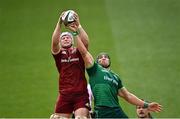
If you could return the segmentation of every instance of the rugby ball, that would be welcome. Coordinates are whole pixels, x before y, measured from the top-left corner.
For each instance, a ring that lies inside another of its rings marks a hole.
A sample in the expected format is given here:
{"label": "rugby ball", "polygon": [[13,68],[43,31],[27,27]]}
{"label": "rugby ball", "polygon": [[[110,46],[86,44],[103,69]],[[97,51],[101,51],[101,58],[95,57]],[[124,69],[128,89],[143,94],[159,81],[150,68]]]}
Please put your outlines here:
{"label": "rugby ball", "polygon": [[74,13],[76,13],[72,10],[68,10],[63,14],[62,19],[62,20],[65,26],[66,26],[71,23],[75,21],[74,17]]}

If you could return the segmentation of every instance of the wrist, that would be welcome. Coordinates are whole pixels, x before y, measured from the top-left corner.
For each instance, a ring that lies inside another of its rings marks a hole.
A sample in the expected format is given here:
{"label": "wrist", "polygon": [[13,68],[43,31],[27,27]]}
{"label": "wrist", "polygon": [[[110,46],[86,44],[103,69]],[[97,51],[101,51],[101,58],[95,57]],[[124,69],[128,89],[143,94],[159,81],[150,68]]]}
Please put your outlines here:
{"label": "wrist", "polygon": [[80,24],[77,29],[77,30],[80,34],[80,30],[82,27]]}
{"label": "wrist", "polygon": [[148,108],[149,107],[149,103],[145,101],[144,102],[143,108]]}
{"label": "wrist", "polygon": [[72,31],[72,35],[75,36],[79,35],[79,32],[78,31],[74,31],[73,33]]}
{"label": "wrist", "polygon": [[77,27],[76,31],[73,31],[72,34],[74,36],[76,36],[80,34],[80,30],[82,27],[79,23],[78,29]]}

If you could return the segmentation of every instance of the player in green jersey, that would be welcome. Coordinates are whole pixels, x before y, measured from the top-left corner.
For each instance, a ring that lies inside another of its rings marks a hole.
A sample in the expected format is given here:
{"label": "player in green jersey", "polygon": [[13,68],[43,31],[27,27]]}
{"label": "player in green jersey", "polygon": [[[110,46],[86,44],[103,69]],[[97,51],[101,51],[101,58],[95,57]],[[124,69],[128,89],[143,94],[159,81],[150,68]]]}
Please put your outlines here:
{"label": "player in green jersey", "polygon": [[123,86],[121,81],[118,75],[110,70],[110,64],[111,64],[109,55],[105,53],[100,53],[97,58],[97,59],[96,63],[94,59],[92,56],[88,51],[82,42],[78,34],[77,27],[75,23],[68,27],[74,32],[75,39],[77,40],[77,47],[81,54],[85,63],[85,66],[90,79],[89,80],[93,94],[94,98],[94,105],[96,114],[96,118],[128,118],[121,108],[118,101],[118,96],[122,97],[124,99],[131,104],[138,106],[142,106],[148,108],[148,110],[155,112],[160,112],[161,110],[161,105],[156,102],[154,102],[148,103],[140,99],[133,94],[131,93]]}

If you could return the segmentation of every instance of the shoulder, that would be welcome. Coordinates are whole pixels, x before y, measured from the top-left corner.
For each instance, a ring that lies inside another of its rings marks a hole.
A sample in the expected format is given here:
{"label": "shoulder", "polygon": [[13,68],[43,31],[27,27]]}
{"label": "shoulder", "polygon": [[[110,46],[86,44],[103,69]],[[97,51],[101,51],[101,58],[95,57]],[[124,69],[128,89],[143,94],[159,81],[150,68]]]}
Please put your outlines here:
{"label": "shoulder", "polygon": [[99,66],[95,61],[92,66],[88,68],[86,68],[86,70],[88,74],[88,75],[92,75],[96,73]]}
{"label": "shoulder", "polygon": [[61,50],[58,50],[60,51],[56,53],[52,52],[50,53],[52,54],[54,58],[59,57],[60,57],[62,53],[65,53]]}
{"label": "shoulder", "polygon": [[116,78],[120,78],[120,75],[116,73],[112,70],[110,71]]}

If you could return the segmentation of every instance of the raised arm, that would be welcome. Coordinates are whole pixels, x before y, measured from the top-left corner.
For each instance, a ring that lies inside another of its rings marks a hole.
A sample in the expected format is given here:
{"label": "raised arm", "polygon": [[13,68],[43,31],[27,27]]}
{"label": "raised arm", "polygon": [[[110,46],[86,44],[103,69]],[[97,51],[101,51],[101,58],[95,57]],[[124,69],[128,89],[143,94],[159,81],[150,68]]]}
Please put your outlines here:
{"label": "raised arm", "polygon": [[61,16],[62,16],[64,12],[60,15],[60,17],[57,23],[53,33],[52,36],[51,50],[53,54],[58,54],[60,50],[60,37],[61,31],[62,21]]}
{"label": "raised arm", "polygon": [[79,35],[76,35],[75,38],[77,42],[77,47],[82,56],[83,59],[85,63],[85,67],[87,68],[91,67],[94,63],[94,60],[91,54],[90,54],[85,46],[82,41]]}
{"label": "raised arm", "polygon": [[145,107],[149,109],[150,111],[155,112],[159,112],[163,109],[161,108],[162,106],[156,102],[154,102],[148,103],[140,99],[136,96],[128,91],[124,86],[123,88],[119,89],[119,93],[118,91],[119,96],[120,96],[125,99],[125,100],[131,104],[138,106]]}
{"label": "raised arm", "polygon": [[[78,14],[75,12],[74,15],[75,22],[72,23],[67,26],[68,29],[72,31],[76,31],[74,30],[78,31],[79,35],[80,38],[85,47],[88,49],[89,39],[89,38],[86,32],[81,25],[80,22]],[[79,28],[75,29],[72,27],[70,27],[74,25],[75,25]]]}
{"label": "raised arm", "polygon": [[79,35],[81,39],[81,40],[86,48],[88,49],[89,42],[89,38],[86,32],[80,24],[78,27],[78,29]]}

